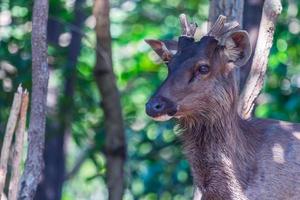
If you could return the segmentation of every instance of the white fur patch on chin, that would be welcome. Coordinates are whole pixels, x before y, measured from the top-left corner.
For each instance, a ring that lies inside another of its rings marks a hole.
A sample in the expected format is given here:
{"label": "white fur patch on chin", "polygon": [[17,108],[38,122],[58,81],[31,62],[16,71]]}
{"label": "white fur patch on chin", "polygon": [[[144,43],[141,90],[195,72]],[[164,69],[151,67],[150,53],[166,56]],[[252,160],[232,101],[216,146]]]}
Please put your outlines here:
{"label": "white fur patch on chin", "polygon": [[152,119],[154,119],[156,121],[166,121],[171,119],[172,117],[173,116],[166,115],[162,115],[157,117],[152,117]]}

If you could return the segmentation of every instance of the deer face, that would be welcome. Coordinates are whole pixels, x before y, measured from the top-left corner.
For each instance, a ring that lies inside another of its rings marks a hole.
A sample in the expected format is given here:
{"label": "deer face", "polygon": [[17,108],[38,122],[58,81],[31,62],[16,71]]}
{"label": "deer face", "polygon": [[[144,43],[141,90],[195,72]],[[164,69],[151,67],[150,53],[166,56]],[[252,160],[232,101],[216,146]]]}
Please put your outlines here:
{"label": "deer face", "polygon": [[234,89],[232,72],[234,67],[244,65],[251,54],[251,50],[248,35],[245,31],[237,30],[222,37],[223,44],[220,44],[220,39],[213,36],[205,36],[199,41],[195,42],[193,37],[181,36],[178,42],[170,42],[155,40],[145,40],[162,59],[167,64],[168,70],[168,75],[166,79],[155,93],[150,99],[146,105],[146,113],[151,117],[156,120],[162,121],[167,120],[173,117],[183,117],[199,113],[208,116],[210,112],[225,103],[229,104],[233,101]]}

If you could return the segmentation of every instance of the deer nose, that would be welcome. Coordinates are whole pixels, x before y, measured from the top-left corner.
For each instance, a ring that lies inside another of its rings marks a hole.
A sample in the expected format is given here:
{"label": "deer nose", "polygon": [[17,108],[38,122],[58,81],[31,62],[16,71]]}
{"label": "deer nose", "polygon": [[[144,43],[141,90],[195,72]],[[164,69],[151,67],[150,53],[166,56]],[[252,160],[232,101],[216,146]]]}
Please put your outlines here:
{"label": "deer nose", "polygon": [[167,115],[171,116],[175,114],[177,110],[175,104],[167,98],[159,96],[160,97],[155,97],[150,99],[146,105],[146,112],[149,116],[153,117],[157,117],[163,115]]}
{"label": "deer nose", "polygon": [[154,102],[152,106],[152,109],[156,112],[160,112],[164,110],[165,106],[165,102],[161,101],[160,102],[158,101],[159,102]]}

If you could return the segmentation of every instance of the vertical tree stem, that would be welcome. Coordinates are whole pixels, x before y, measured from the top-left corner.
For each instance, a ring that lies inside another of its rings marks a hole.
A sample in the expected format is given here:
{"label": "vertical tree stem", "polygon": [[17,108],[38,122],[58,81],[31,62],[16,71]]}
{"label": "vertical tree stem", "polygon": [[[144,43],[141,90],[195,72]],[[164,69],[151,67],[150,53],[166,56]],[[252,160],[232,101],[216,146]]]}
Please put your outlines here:
{"label": "vertical tree stem", "polygon": [[96,19],[97,49],[96,66],[95,64],[94,74],[98,88],[102,98],[102,103],[101,105],[103,109],[105,118],[104,125],[106,137],[105,140],[105,152],[107,160],[107,184],[109,192],[109,200],[121,200],[124,192],[124,168],[126,149],[124,130],[123,123],[120,100],[120,96],[115,81],[115,77],[113,72],[112,63],[111,40],[110,29],[109,10],[110,8],[108,0],[95,0],[94,5],[94,15]]}
{"label": "vertical tree stem", "polygon": [[209,20],[209,26],[211,26],[217,19],[219,15],[223,15],[227,17],[227,21],[237,21],[242,27],[243,23],[243,18],[244,4],[244,0],[210,0]]}
{"label": "vertical tree stem", "polygon": [[49,76],[47,58],[47,31],[48,9],[48,0],[35,0],[33,9],[32,30],[32,89],[31,104],[30,121],[28,135],[28,150],[24,173],[23,174],[18,199],[32,200],[34,198],[37,187],[42,177],[42,170],[44,165],[43,154],[45,135],[46,111],[46,105],[48,82]]}
{"label": "vertical tree stem", "polygon": [[253,59],[254,50],[256,46],[261,18],[264,0],[246,0],[245,3],[244,7],[243,22],[243,29],[244,29],[248,32],[252,49],[253,49],[252,54],[248,62],[244,66],[240,68],[240,91],[244,88],[246,80],[249,74],[251,68],[251,64]]}
{"label": "vertical tree stem", "polygon": [[[227,20],[227,22],[232,21],[237,21],[240,25],[242,28],[243,22],[244,0],[210,0],[209,21],[208,26],[208,31],[220,15],[222,15],[226,16]],[[240,69],[236,67],[234,76],[236,87],[239,88],[240,82]]]}

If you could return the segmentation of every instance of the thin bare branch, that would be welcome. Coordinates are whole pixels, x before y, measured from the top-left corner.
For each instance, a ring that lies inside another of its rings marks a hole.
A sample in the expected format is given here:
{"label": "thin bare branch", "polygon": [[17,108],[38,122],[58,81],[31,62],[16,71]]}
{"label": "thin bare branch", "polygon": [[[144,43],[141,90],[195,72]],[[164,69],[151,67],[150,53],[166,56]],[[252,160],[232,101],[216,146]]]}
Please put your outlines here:
{"label": "thin bare branch", "polygon": [[28,92],[25,90],[22,95],[22,102],[20,111],[20,115],[15,135],[15,141],[13,153],[12,168],[12,173],[9,186],[9,192],[8,196],[9,200],[16,200],[19,188],[19,183],[21,172],[20,163],[21,163],[23,151],[24,137],[26,126],[27,110],[28,106],[29,98]]}
{"label": "thin bare branch", "polygon": [[0,200],[2,195],[6,179],[7,170],[7,166],[10,150],[12,140],[13,136],[16,126],[20,110],[22,97],[22,89],[21,85],[20,85],[17,90],[17,91],[14,95],[14,97],[13,102],[5,132],[3,145],[2,146],[1,154],[0,167]]}
{"label": "thin bare branch", "polygon": [[238,108],[240,114],[242,118],[246,119],[251,118],[253,108],[255,104],[255,101],[260,92],[262,88],[267,67],[269,53],[272,46],[275,27],[278,15],[281,13],[282,7],[280,0],[266,0],[263,7],[263,10],[258,37],[256,49],[255,50],[250,72],[246,81],[245,86],[240,96]]}
{"label": "thin bare branch", "polygon": [[75,176],[80,169],[83,163],[85,162],[89,155],[91,150],[94,148],[94,144],[89,144],[86,148],[76,160],[76,162],[73,167],[70,171],[71,172],[66,173],[65,178],[64,176],[64,181],[67,181]]}

